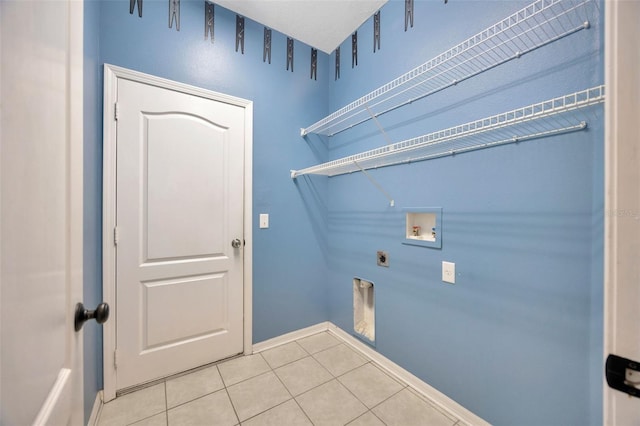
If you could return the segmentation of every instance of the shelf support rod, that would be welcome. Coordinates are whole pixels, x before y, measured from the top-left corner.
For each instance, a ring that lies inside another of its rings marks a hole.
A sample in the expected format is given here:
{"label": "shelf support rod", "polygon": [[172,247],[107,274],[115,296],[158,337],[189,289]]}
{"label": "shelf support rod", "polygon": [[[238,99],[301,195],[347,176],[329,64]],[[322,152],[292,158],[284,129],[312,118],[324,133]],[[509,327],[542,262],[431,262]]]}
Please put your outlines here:
{"label": "shelf support rod", "polygon": [[385,139],[387,143],[387,145],[389,145],[393,144],[392,140],[389,137],[379,122],[379,121],[366,104],[364,106],[371,117],[374,121],[377,126]]}
{"label": "shelf support rod", "polygon": [[393,198],[386,192],[370,174],[366,172],[366,170],[359,165],[357,161],[353,160],[354,163],[359,169],[369,180],[389,201],[389,205],[393,207],[395,206],[395,202]]}

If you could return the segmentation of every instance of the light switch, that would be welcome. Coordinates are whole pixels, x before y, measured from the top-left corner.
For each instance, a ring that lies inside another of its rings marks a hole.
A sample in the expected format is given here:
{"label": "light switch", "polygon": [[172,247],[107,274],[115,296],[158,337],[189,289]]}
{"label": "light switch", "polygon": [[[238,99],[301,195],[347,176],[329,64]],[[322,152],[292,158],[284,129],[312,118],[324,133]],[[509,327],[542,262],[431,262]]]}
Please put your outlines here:
{"label": "light switch", "polygon": [[442,281],[447,282],[453,284],[455,283],[455,263],[442,261]]}
{"label": "light switch", "polygon": [[259,226],[262,230],[263,229],[269,228],[269,215],[267,214],[260,214],[259,219]]}

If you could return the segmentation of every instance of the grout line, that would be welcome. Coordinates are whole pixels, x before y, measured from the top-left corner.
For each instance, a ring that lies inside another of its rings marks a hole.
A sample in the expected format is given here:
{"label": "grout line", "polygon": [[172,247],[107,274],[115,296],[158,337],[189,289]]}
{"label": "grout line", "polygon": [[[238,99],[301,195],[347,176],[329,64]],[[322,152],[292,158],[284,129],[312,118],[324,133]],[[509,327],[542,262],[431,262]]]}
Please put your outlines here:
{"label": "grout line", "polygon": [[281,368],[288,366],[297,362],[305,359],[311,357],[313,358],[313,356],[308,354],[304,356],[303,357],[286,363],[276,367],[272,367],[270,366],[274,371]]}
{"label": "grout line", "polygon": [[[288,399],[256,414],[243,420],[241,423],[260,415],[289,401],[294,400],[294,397],[275,372],[267,363],[271,370],[261,374],[253,377],[259,377],[265,375],[269,373],[273,374],[276,378],[281,384],[290,397],[290,399]],[[227,389],[227,393],[233,405],[233,401],[228,393]],[[239,421],[239,417],[236,411],[236,415]],[[266,364],[266,360],[262,359],[264,360]],[[235,405],[234,410],[235,412]]]}
{"label": "grout line", "polygon": [[[341,386],[349,392],[353,397],[365,407],[367,411],[360,415],[363,415],[368,411],[370,411],[370,408],[364,402],[360,400],[357,395],[356,395],[345,385],[337,378],[335,380],[337,381],[340,386]],[[349,421],[349,423],[351,422],[360,416],[357,417]]]}
{"label": "grout line", "polygon": [[168,426],[168,409],[169,409],[168,405],[167,384],[165,379],[164,383],[165,397],[165,422],[166,426]]}
{"label": "grout line", "polygon": [[335,343],[331,345],[312,353],[311,351],[305,349],[302,344],[299,343],[303,348],[308,353],[311,355],[314,355],[332,348],[338,345],[343,343],[343,341],[335,336],[328,332],[328,330],[325,330],[306,337],[294,341],[296,342],[316,336],[324,333],[328,335],[335,340]]}
{"label": "grout line", "polygon": [[219,392],[225,389],[226,388],[222,388],[215,391],[209,392],[205,394],[200,395],[192,399],[178,404],[170,408],[167,408],[167,412],[191,403],[198,400],[211,395]]}
{"label": "grout line", "polygon": [[[417,396],[435,409],[449,419],[455,421],[462,420],[454,411],[448,407],[443,406],[441,402],[438,402],[417,388],[415,383],[406,380],[395,371],[387,366],[382,365],[377,360],[370,358],[374,364],[384,372],[389,375],[405,384],[408,389]],[[339,331],[350,337],[352,337],[338,327],[334,325],[333,328],[328,329],[327,332],[339,340],[364,357],[369,358],[364,349],[357,345],[362,345],[366,348],[370,349],[365,344],[354,339],[354,341],[348,340],[337,331]],[[375,349],[373,349],[374,353],[384,359],[387,359]],[[415,378],[431,389],[432,388],[417,377]],[[467,410],[464,407],[460,406],[463,410]],[[403,369],[391,362],[391,364]],[[443,397],[447,398],[443,393]],[[452,403],[456,402],[451,400]],[[434,388],[433,390],[437,392]]]}
{"label": "grout line", "polygon": [[295,397],[287,387],[282,380],[272,368],[273,373],[280,382],[287,392],[288,392],[292,399],[288,400],[269,409],[270,410],[289,401],[293,400],[297,406],[298,406],[301,411],[310,422],[312,425],[313,423],[311,419],[310,419],[308,415],[298,402]]}
{"label": "grout line", "polygon": [[440,413],[451,420],[455,421],[457,423],[460,419],[452,413],[445,411],[441,408],[435,405],[432,401],[421,394],[415,389],[409,386],[410,392],[426,403]]}
{"label": "grout line", "polygon": [[403,388],[399,390],[400,391],[395,392],[383,400],[372,407],[371,408],[370,410],[372,410],[377,407],[378,407],[392,398],[400,393],[406,389],[408,388],[406,387]]}
{"label": "grout line", "polygon": [[387,423],[382,420],[375,412],[372,411],[374,410],[370,410],[371,414],[380,421],[383,425],[387,426]]}
{"label": "grout line", "polygon": [[237,425],[241,424],[241,422],[234,403],[228,391],[228,389],[225,385],[224,390],[231,405],[235,415],[238,422]]}

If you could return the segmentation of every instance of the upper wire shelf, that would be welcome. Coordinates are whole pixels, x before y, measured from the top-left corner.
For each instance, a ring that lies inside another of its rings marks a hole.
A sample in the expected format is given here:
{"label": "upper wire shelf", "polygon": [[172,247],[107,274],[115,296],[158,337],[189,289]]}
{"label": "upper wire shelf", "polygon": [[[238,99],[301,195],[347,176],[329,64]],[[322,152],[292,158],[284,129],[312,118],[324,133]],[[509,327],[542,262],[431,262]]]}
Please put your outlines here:
{"label": "upper wire shelf", "polygon": [[555,41],[589,27],[589,14],[586,7],[593,0],[538,0],[423,64],[340,109],[308,127],[301,129],[301,136],[313,133],[331,136],[390,111],[440,91]]}
{"label": "upper wire shelf", "polygon": [[456,126],[357,154],[300,170],[291,170],[291,178],[309,174],[314,174],[332,176],[380,167],[420,161],[500,145],[582,130],[587,127],[586,114],[581,113],[587,107],[602,103],[605,97],[605,87],[602,85],[485,118]]}

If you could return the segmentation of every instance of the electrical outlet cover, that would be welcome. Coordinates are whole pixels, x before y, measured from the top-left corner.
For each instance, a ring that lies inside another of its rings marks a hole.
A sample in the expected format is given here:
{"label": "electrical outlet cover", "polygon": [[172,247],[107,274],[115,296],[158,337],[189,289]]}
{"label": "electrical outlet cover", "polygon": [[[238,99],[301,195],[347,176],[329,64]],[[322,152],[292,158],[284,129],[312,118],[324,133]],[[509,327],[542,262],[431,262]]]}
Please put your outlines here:
{"label": "electrical outlet cover", "polygon": [[453,284],[455,284],[455,263],[443,261],[442,264],[442,281]]}

